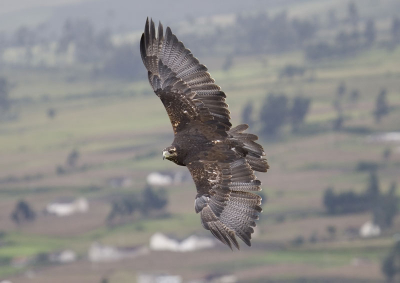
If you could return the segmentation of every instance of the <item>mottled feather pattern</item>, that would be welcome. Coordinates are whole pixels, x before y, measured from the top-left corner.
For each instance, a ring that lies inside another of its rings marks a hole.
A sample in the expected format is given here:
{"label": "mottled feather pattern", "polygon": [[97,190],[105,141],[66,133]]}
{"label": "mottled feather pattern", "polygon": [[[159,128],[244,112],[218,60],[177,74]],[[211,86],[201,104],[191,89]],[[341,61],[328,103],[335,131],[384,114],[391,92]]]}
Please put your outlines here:
{"label": "mottled feather pattern", "polygon": [[[166,30],[164,38],[160,38],[160,31],[163,25],[159,24],[159,37],[156,36],[154,22],[151,20],[146,22],[145,31],[141,40],[141,51],[142,59],[146,68],[150,71],[151,75],[160,77],[162,90],[171,84],[172,76],[179,80],[183,81],[190,89],[189,93],[193,93],[194,98],[203,101],[205,107],[213,105],[212,101],[205,99],[208,96],[220,96],[225,97],[220,90],[219,86],[215,85],[213,80],[208,73],[208,69],[197,60],[188,49],[184,47],[183,43],[178,40],[169,27]],[[208,109],[214,119],[224,125],[227,131],[231,126],[229,112],[223,111],[215,111],[215,107]],[[168,71],[164,68],[160,68],[160,64],[166,66],[171,71]],[[152,85],[155,92],[160,84]],[[223,108],[227,108],[227,106],[222,105],[216,107]],[[225,99],[220,99],[220,101],[225,101]]]}
{"label": "mottled feather pattern", "polygon": [[[258,215],[261,211],[261,197],[250,192],[260,190],[261,183],[257,180],[246,160],[242,158],[229,163],[223,163],[216,161],[195,161],[187,165],[191,173],[196,185],[198,193],[195,203],[196,212],[201,214],[203,226],[210,230],[215,236],[230,247],[234,246],[240,248],[235,238],[235,234],[247,244],[250,245],[251,234],[253,230],[247,227],[255,227],[254,220],[258,219]],[[224,237],[220,234],[226,230],[230,236]]]}
{"label": "mottled feather pattern", "polygon": [[253,192],[261,191],[261,183],[256,177],[253,171],[266,172],[269,168],[262,146],[255,142],[258,138],[255,134],[244,133],[248,126],[243,124],[232,128],[228,106],[225,102],[226,96],[208,72],[206,66],[202,65],[167,26],[165,32],[160,22],[157,33],[153,20],[147,20],[140,44],[140,49],[143,62],[148,71],[149,82],[153,89],[164,105],[172,124],[175,136],[171,147],[175,148],[177,154],[172,161],[179,165],[187,166],[196,185],[195,210],[200,216],[203,227],[208,230],[218,239],[231,248],[235,247],[239,249],[238,237],[247,245],[251,246],[251,235],[261,212],[261,197]]}

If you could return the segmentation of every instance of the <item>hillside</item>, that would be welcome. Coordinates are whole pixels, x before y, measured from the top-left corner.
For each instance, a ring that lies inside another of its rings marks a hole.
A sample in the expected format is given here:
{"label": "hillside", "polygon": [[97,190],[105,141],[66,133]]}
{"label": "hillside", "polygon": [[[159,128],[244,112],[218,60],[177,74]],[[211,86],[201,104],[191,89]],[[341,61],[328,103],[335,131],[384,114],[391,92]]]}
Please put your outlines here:
{"label": "hillside", "polygon": [[[268,173],[259,175],[266,198],[252,247],[241,246],[243,250],[234,253],[219,243],[214,249],[183,253],[153,251],[140,257],[108,263],[90,263],[87,252],[94,242],[121,247],[148,245],[150,236],[159,232],[181,239],[193,235],[208,236],[193,208],[195,188],[191,180],[164,186],[169,202],[162,213],[146,216],[134,214],[116,225],[106,225],[114,200],[140,193],[146,185],[146,177],[153,172],[184,172],[188,170],[162,159],[161,150],[171,143],[173,136],[168,117],[162,104],[152,92],[146,79],[140,76],[127,80],[104,75],[95,77],[96,64],[86,63],[54,67],[11,64],[2,62],[0,76],[6,78],[10,86],[9,95],[11,106],[0,122],[0,279],[10,279],[13,283],[38,282],[100,282],[105,277],[111,283],[133,282],[138,274],[156,272],[182,276],[185,282],[216,273],[234,274],[240,282],[385,282],[380,265],[395,242],[394,235],[400,231],[400,215],[377,237],[363,238],[357,233],[364,223],[373,220],[371,211],[345,214],[329,215],[323,202],[325,190],[330,186],[337,193],[351,190],[360,194],[367,189],[370,179],[369,170],[357,170],[361,162],[376,164],[381,193],[386,195],[393,181],[400,185],[400,142],[371,141],[371,137],[388,132],[399,132],[400,106],[400,44],[387,49],[390,33],[389,8],[397,7],[396,1],[388,1],[376,11],[375,23],[378,33],[377,40],[370,46],[347,56],[310,61],[303,49],[267,54],[235,54],[228,69],[226,63],[228,54],[220,56],[221,49],[214,45],[210,56],[202,52],[199,57],[226,94],[234,125],[241,123],[243,106],[250,101],[254,104],[252,117],[255,121],[251,131],[259,135],[271,167]],[[299,95],[311,99],[310,110],[298,133],[293,133],[289,123],[284,125],[277,136],[267,138],[261,130],[263,122],[258,120],[268,93],[284,93],[290,102]],[[89,212],[59,218],[44,212],[48,204],[65,197],[85,197],[89,203]],[[290,17],[326,12],[335,2],[344,12],[348,1],[325,1],[328,6],[319,5],[316,1],[284,1]],[[77,261],[65,264],[34,262],[38,255],[64,250],[69,248],[78,254]],[[19,200],[27,201],[36,213],[35,221],[17,225],[10,216]],[[391,112],[376,123],[374,115],[377,97],[384,87]],[[282,77],[282,71],[289,65],[302,67],[306,70],[302,76]],[[322,28],[315,34],[318,40],[340,31],[340,28]],[[358,5],[361,20],[375,15],[373,9]],[[122,177],[131,180],[127,185],[114,187],[109,180]],[[334,130],[332,125],[340,113],[343,120],[340,129]],[[342,82],[346,87],[344,94],[338,98],[337,89]],[[358,90],[359,98],[352,101],[351,94],[353,90]],[[74,162],[68,161],[74,150],[79,155]],[[27,264],[17,265],[18,259],[27,259]],[[134,19],[142,24],[144,19],[142,15]],[[136,42],[133,51],[140,52]],[[145,74],[144,66],[137,69]],[[383,153],[389,149],[389,158]],[[92,5],[88,2],[75,5]],[[18,48],[8,45],[9,50]]]}

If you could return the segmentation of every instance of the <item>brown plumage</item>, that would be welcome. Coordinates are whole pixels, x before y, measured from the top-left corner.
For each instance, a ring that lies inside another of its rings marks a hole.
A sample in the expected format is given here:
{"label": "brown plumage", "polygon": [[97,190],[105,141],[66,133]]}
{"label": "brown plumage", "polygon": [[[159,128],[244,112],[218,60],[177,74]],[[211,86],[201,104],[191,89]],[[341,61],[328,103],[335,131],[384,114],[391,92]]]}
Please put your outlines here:
{"label": "brown plumage", "polygon": [[148,71],[148,78],[151,86],[164,105],[170,118],[175,136],[172,145],[163,150],[163,156],[169,160],[179,165],[188,167],[197,188],[197,194],[195,198],[195,211],[200,214],[202,225],[222,242],[232,248],[232,244],[239,249],[239,244],[236,240],[236,236],[250,246],[250,239],[256,225],[255,221],[261,211],[261,197],[252,192],[261,190],[261,182],[254,176],[254,171],[265,172],[269,169],[262,146],[255,142],[259,138],[253,134],[243,133],[249,127],[243,124],[233,128],[230,119],[228,106],[225,102],[226,95],[214,82],[207,70],[177,38],[168,26],[164,35],[163,25],[159,24],[157,35],[153,21],[147,20],[140,44],[140,49],[143,62]]}

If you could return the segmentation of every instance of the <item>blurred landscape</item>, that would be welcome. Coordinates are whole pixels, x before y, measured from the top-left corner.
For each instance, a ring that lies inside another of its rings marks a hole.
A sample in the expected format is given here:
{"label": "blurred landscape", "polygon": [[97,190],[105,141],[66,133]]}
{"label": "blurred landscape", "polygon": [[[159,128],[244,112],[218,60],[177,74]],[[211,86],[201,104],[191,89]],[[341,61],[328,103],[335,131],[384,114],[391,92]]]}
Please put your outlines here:
{"label": "blurred landscape", "polygon": [[[17,4],[7,0],[0,16],[0,282],[24,283],[77,282],[83,283],[174,282],[400,282],[400,82],[400,2],[396,0],[320,0],[214,1],[188,2],[183,0],[150,2],[121,0],[78,1],[22,1]],[[172,129],[164,107],[149,85],[139,52],[139,41],[147,15],[169,27],[177,36],[209,70],[216,82],[226,94],[233,125],[248,123],[250,132],[259,136],[271,168],[267,173],[257,175],[263,183],[263,210],[250,248],[241,242],[241,251],[233,251],[218,242],[202,227],[193,205],[196,189],[187,169],[162,160],[162,150],[173,141]]]}

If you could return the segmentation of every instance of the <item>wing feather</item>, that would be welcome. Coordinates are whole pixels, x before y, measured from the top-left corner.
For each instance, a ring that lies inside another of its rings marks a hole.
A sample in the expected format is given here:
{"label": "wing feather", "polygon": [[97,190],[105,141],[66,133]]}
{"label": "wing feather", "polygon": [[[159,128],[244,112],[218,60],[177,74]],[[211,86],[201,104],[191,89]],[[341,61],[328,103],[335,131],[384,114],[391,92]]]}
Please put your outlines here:
{"label": "wing feather", "polygon": [[[141,39],[140,46],[141,56],[144,64],[148,72],[149,81],[153,89],[163,102],[165,107],[170,102],[166,99],[171,99],[174,95],[180,97],[184,95],[186,99],[179,109],[174,111],[187,112],[187,108],[191,108],[195,105],[196,111],[189,117],[190,121],[197,120],[204,121],[215,120],[220,126],[215,129],[224,128],[226,132],[231,128],[229,107],[225,102],[225,95],[220,88],[211,77],[206,66],[202,65],[174,34],[168,26],[164,36],[163,27],[160,22],[158,29],[158,37],[156,34],[156,29],[153,21],[147,19],[144,32]],[[174,117],[170,117],[175,133],[182,129],[186,124],[178,120],[173,120],[184,115],[174,115]],[[203,102],[199,105],[194,104],[195,100]],[[175,127],[180,124],[180,128]],[[186,122],[188,117],[185,115]]]}
{"label": "wing feather", "polygon": [[[261,197],[250,191],[259,191],[261,183],[254,175],[252,170],[245,158],[238,158],[233,151],[226,149],[225,155],[222,160],[228,160],[229,162],[198,160],[187,164],[197,188],[197,194],[195,202],[195,209],[197,213],[200,213],[202,224],[208,230],[219,240],[230,247],[234,246],[239,249],[239,245],[236,239],[238,237],[249,246],[251,245],[251,234],[255,231],[252,227],[256,226],[255,220],[258,220],[258,214],[262,211],[261,206]],[[223,151],[222,145],[218,150]]]}
{"label": "wing feather", "polygon": [[191,131],[195,136],[200,128],[207,145],[207,150],[200,150],[194,154],[186,154],[181,163],[187,166],[196,185],[197,193],[195,200],[195,211],[200,214],[202,225],[224,244],[239,249],[238,237],[247,245],[251,246],[251,236],[261,211],[261,197],[253,192],[260,191],[261,182],[257,180],[254,171],[266,172],[269,168],[263,148],[255,142],[259,138],[255,135],[243,132],[249,127],[243,124],[231,129],[230,112],[225,101],[226,96],[208,72],[206,66],[202,65],[173,33],[168,26],[165,31],[160,22],[157,32],[153,21],[147,19],[144,32],[141,37],[140,46],[141,55],[144,65],[148,71],[148,80],[156,94],[161,100],[165,107],[177,138],[179,132],[185,136]]}

